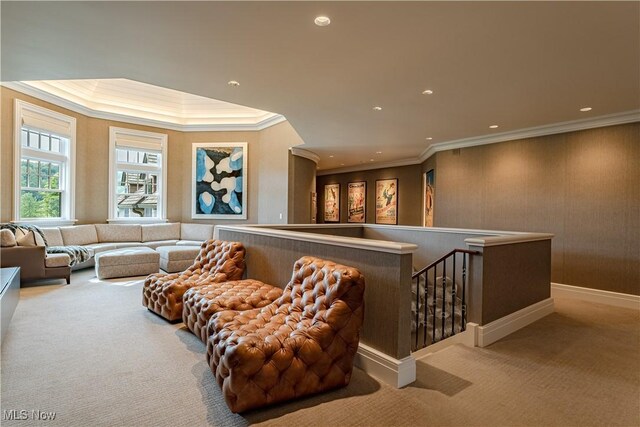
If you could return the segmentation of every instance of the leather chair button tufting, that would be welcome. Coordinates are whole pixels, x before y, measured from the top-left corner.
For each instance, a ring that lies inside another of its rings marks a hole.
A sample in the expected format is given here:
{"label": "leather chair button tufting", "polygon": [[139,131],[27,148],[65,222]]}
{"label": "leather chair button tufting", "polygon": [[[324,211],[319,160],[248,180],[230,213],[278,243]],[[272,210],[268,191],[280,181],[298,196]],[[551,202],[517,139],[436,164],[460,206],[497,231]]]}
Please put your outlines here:
{"label": "leather chair button tufting", "polygon": [[357,269],[310,257],[303,257],[295,263],[291,282],[286,286],[281,296],[261,308],[240,312],[222,311],[212,315],[204,329],[207,335],[207,359],[228,405],[236,413],[282,401],[347,385],[350,379],[364,314],[364,278]]}

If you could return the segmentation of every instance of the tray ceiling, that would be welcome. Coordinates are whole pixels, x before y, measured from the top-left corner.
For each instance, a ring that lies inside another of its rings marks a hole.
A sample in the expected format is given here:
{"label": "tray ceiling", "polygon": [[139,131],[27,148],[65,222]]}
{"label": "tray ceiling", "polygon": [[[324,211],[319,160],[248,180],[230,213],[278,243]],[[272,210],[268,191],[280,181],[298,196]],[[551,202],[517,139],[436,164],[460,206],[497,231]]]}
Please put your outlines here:
{"label": "tray ceiling", "polygon": [[81,112],[88,112],[91,116],[109,117],[129,121],[147,123],[186,130],[202,130],[203,128],[230,127],[236,126],[250,128],[272,124],[281,116],[277,114],[222,101],[125,79],[85,79],[75,80],[23,81],[21,86],[34,94],[46,97],[54,102],[61,100],[74,104],[68,106]]}

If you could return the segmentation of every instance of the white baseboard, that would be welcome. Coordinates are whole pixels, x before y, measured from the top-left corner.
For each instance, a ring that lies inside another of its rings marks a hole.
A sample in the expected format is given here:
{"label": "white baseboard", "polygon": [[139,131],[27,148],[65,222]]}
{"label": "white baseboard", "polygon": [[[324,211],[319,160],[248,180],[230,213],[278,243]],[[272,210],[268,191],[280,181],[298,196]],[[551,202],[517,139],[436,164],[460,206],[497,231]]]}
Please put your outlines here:
{"label": "white baseboard", "polygon": [[571,298],[613,306],[640,310],[640,296],[595,289],[574,286],[556,283],[551,283],[551,294],[553,298],[558,297]]}
{"label": "white baseboard", "polygon": [[360,343],[355,359],[355,365],[362,369],[370,375],[394,387],[399,388],[408,385],[416,380],[416,362],[414,356],[409,356],[402,359],[396,359],[364,344]]}
{"label": "white baseboard", "polygon": [[450,346],[457,344],[462,344],[471,347],[477,346],[477,329],[478,325],[475,323],[467,323],[465,331],[462,332],[419,350],[412,353],[412,355],[417,361]]}
{"label": "white baseboard", "polygon": [[482,326],[477,326],[477,346],[481,347],[485,347],[534,322],[554,312],[553,298],[549,298],[529,306]]}

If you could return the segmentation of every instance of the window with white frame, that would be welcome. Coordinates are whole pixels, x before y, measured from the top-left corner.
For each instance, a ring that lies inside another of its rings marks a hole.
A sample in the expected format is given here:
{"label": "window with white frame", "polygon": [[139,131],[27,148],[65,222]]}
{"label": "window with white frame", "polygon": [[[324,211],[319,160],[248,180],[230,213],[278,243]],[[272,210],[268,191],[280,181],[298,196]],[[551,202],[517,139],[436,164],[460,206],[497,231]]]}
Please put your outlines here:
{"label": "window with white frame", "polygon": [[110,215],[109,222],[121,222],[162,221],[166,219],[166,168],[167,134],[162,134],[115,127],[110,127],[110,178],[109,205]]}
{"label": "window with white frame", "polygon": [[14,181],[15,185],[14,214],[14,222],[26,222],[60,224],[71,224],[74,220],[74,164],[76,122],[75,118],[15,99],[15,136]]}

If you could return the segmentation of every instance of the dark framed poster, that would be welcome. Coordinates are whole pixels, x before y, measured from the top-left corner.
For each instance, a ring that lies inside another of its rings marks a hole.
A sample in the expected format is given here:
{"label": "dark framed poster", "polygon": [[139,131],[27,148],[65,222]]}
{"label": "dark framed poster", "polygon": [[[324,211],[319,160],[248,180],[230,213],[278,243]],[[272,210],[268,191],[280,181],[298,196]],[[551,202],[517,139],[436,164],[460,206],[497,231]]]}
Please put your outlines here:
{"label": "dark framed poster", "polygon": [[315,192],[311,192],[311,208],[310,206],[311,217],[310,219],[312,224],[315,224],[317,221],[317,193]]}
{"label": "dark framed poster", "polygon": [[398,179],[394,178],[392,179],[376,180],[376,203],[375,224],[386,224],[397,225],[398,219]]}
{"label": "dark framed poster", "polygon": [[433,227],[434,211],[434,197],[435,193],[434,176],[434,170],[432,169],[427,172],[423,174],[423,194],[424,192],[423,226],[428,227]]}
{"label": "dark framed poster", "polygon": [[352,182],[348,183],[348,197],[347,222],[352,223],[364,223],[366,219],[366,184],[365,180],[360,182]]}
{"label": "dark framed poster", "polygon": [[324,186],[324,222],[340,222],[340,184],[328,184]]}

